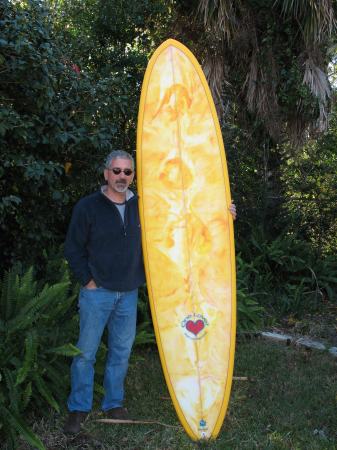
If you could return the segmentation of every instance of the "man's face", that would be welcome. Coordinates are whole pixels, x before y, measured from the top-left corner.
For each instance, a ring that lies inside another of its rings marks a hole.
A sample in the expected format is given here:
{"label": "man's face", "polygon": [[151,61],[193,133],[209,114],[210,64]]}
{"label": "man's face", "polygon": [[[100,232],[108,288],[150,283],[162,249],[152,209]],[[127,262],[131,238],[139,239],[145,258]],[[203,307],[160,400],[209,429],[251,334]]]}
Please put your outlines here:
{"label": "man's face", "polygon": [[128,159],[117,158],[112,160],[109,169],[104,169],[104,176],[109,188],[114,191],[120,193],[124,193],[132,182],[134,178],[134,172],[132,166],[132,161]]}

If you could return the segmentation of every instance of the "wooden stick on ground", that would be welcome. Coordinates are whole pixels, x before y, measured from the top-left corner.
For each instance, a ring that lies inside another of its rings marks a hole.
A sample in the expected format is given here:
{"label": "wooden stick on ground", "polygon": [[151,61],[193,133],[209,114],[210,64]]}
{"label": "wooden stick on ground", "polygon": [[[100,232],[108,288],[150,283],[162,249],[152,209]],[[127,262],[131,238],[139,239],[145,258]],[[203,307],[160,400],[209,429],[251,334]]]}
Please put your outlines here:
{"label": "wooden stick on ground", "polygon": [[176,429],[180,428],[179,426],[175,426],[166,424],[158,421],[152,420],[131,420],[111,419],[97,419],[94,421],[98,422],[110,424],[155,424],[170,428],[176,428]]}

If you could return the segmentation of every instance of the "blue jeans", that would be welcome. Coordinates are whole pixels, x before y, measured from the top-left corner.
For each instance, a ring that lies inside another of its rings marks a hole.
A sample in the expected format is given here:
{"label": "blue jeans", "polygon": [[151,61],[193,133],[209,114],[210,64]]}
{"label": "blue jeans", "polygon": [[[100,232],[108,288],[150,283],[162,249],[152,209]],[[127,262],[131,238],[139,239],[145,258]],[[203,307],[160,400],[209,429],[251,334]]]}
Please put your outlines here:
{"label": "blue jeans", "polygon": [[102,403],[102,411],[117,407],[122,406],[124,398],[124,381],[128,367],[128,362],[135,335],[137,311],[137,300],[138,290],[123,292],[115,292],[100,287],[96,289],[81,288],[79,299],[80,333],[77,347],[82,351],[81,355],[74,357],[71,367],[71,391],[68,401],[68,411],[79,411],[88,412],[92,409],[94,377],[94,368],[96,354],[101,341],[102,334],[106,326],[108,330],[108,351],[104,377],[104,385],[105,393]]}

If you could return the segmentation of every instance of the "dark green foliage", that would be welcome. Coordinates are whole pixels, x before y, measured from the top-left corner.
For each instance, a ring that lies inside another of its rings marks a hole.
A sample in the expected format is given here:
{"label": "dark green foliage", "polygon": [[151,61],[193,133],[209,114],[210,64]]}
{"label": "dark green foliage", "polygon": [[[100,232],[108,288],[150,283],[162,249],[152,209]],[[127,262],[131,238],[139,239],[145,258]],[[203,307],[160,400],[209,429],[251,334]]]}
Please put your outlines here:
{"label": "dark green foliage", "polygon": [[265,312],[264,308],[259,303],[261,294],[265,294],[265,292],[256,292],[251,289],[250,280],[252,273],[256,272],[254,266],[243,261],[240,254],[236,256],[237,273],[237,328],[238,332],[247,332],[261,329]]}
{"label": "dark green foliage", "polygon": [[245,247],[244,259],[250,262],[243,267],[246,278],[245,284],[261,305],[265,306],[276,315],[292,313],[299,316],[306,311],[316,311],[325,302],[336,302],[337,274],[337,262],[334,255],[323,258],[314,253],[309,243],[298,239],[296,235],[285,232],[281,233],[276,239],[268,239],[262,230],[255,229],[251,234],[249,242]]}
{"label": "dark green foliage", "polygon": [[75,330],[71,318],[73,314],[74,295],[70,294],[70,283],[67,269],[63,265],[63,276],[56,284],[39,286],[33,275],[33,267],[21,275],[17,268],[5,273],[1,283],[0,316],[0,430],[1,442],[6,442],[16,449],[16,439],[20,435],[33,446],[42,449],[43,445],[26,424],[27,412],[44,411],[50,407],[60,412],[60,404],[64,402],[67,391],[69,364],[65,357],[77,355],[79,350],[69,342],[73,340]]}
{"label": "dark green foliage", "polygon": [[[104,54],[106,65],[98,70],[92,64],[95,54],[87,55],[91,62],[77,59],[74,39],[66,39],[63,31],[55,32],[55,23],[50,21],[50,13],[42,2],[28,1],[23,3],[15,2],[2,2],[0,6],[0,24],[2,32],[0,43],[0,133],[1,159],[0,181],[1,199],[0,203],[1,251],[3,268],[18,260],[41,265],[41,249],[62,243],[73,203],[85,194],[97,188],[100,182],[99,171],[105,156],[113,148],[123,147],[129,151],[134,149],[135,121],[138,100],[136,96],[140,85],[142,71],[146,62],[145,55],[141,56],[136,73],[126,69],[134,66],[135,59],[131,57],[116,65],[114,55]],[[94,49],[96,38],[91,34],[90,39]]]}
{"label": "dark green foliage", "polygon": [[336,108],[331,116],[330,125],[328,131],[318,139],[309,142],[295,153],[289,146],[284,146],[283,163],[281,167],[282,175],[282,186],[284,201],[282,212],[288,221],[288,226],[291,231],[296,230],[304,240],[309,241],[319,254],[325,254],[336,255],[337,245],[337,126],[337,111]]}
{"label": "dark green foliage", "polygon": [[148,294],[146,286],[142,286],[139,290],[138,302],[137,311],[137,333],[135,341],[135,345],[151,344],[155,342],[155,337],[152,322]]}
{"label": "dark green foliage", "polygon": [[[280,217],[280,210],[285,200],[281,195],[280,170],[281,159],[278,151],[272,144],[269,138],[265,134],[260,135],[258,127],[255,127],[255,132],[258,136],[252,136],[248,128],[244,129],[232,124],[228,124],[223,127],[224,140],[226,148],[232,196],[238,208],[238,219],[235,224],[236,247],[240,253],[242,245],[246,245],[249,241],[252,228],[263,227],[265,233],[272,238],[277,235],[284,226]],[[252,122],[251,127],[253,132],[254,126]],[[260,139],[263,143],[259,144]]]}
{"label": "dark green foliage", "polygon": [[335,111],[331,118],[329,130],[317,140],[313,140],[301,148],[295,149],[288,144],[281,149],[272,146],[270,140],[265,138],[261,150],[253,136],[248,131],[231,124],[224,125],[224,132],[229,168],[232,184],[232,194],[238,208],[238,219],[235,224],[236,248],[241,257],[237,264],[239,297],[243,278],[246,292],[267,309],[268,313],[280,315],[292,312],[300,316],[307,311],[318,311],[325,301],[336,302],[336,252],[337,246],[336,235],[337,200],[336,117]]}

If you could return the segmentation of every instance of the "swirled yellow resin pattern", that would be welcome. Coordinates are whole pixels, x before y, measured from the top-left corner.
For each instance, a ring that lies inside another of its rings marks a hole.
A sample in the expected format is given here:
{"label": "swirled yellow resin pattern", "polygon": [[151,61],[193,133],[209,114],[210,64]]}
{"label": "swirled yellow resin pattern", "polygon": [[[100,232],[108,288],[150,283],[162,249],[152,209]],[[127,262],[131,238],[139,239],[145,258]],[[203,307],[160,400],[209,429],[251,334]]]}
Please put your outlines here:
{"label": "swirled yellow resin pattern", "polygon": [[177,413],[186,431],[193,440],[214,438],[218,434],[226,412],[232,379],[235,339],[235,278],[233,224],[228,209],[230,202],[230,192],[222,138],[214,106],[206,80],[194,56],[179,41],[167,40],[157,49],[150,61],[144,79],[139,115],[137,143],[137,166],[144,259],[153,320],[165,378]]}

